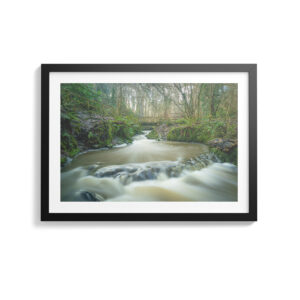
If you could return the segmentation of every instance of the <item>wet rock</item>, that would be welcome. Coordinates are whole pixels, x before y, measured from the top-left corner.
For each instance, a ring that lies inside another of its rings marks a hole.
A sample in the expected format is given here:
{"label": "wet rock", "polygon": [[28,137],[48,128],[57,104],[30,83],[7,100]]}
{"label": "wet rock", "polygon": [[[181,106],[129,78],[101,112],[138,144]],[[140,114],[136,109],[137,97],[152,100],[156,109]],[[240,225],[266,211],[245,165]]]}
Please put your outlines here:
{"label": "wet rock", "polygon": [[120,174],[115,178],[119,179],[120,182],[125,185],[129,183],[130,183],[130,179],[128,175],[129,174],[123,173]]}
{"label": "wet rock", "polygon": [[143,172],[138,172],[132,176],[132,180],[135,181],[142,181],[146,180],[146,178]]}
{"label": "wet rock", "polygon": [[99,165],[95,164],[93,165],[88,166],[87,170],[89,171],[93,171],[97,169],[98,167],[99,169]]}
{"label": "wet rock", "polygon": [[168,168],[166,172],[169,177],[179,177],[179,176],[181,173],[183,169],[183,166],[182,165],[178,165],[178,166]]}
{"label": "wet rock", "polygon": [[132,182],[137,181],[154,180],[162,176],[165,176],[169,178],[182,176],[181,175],[184,170],[188,170],[192,171],[199,170],[208,166],[213,162],[217,162],[217,159],[215,155],[210,153],[206,153],[190,159],[184,162],[174,161],[164,161],[147,163],[135,164],[131,164],[120,166],[111,166],[102,168],[96,171],[97,172],[93,175],[98,178],[109,178],[118,179],[121,184],[124,185],[130,184]]}
{"label": "wet rock", "polygon": [[99,195],[95,193],[92,193],[87,191],[83,191],[81,192],[80,193],[80,200],[83,201],[89,202],[104,201],[105,199]]}
{"label": "wet rock", "polygon": [[185,169],[192,171],[197,170],[199,170],[208,166],[212,163],[215,162],[220,162],[217,156],[213,153],[205,153],[195,157],[194,157],[190,159],[185,162]]}
{"label": "wet rock", "polygon": [[237,149],[238,141],[235,139],[214,139],[209,142],[210,149],[211,153],[213,153],[218,157],[218,161],[221,162],[229,162],[233,164],[237,165],[238,162],[237,157]]}
{"label": "wet rock", "polygon": [[94,176],[85,176],[87,177],[80,178],[77,183],[77,186],[81,189],[79,190],[88,191],[93,196],[97,199],[102,199],[97,196],[103,197],[101,198],[105,199],[112,198],[120,195],[124,193],[124,189],[123,185],[114,179],[110,178],[98,178]]}
{"label": "wet rock", "polygon": [[157,175],[155,171],[151,169],[147,169],[145,170],[141,170],[136,172],[132,177],[133,181],[137,181],[152,180],[157,178]]}
{"label": "wet rock", "polygon": [[229,152],[234,148],[237,146],[237,140],[235,139],[229,139],[217,138],[208,142],[208,146],[216,148],[224,152]]}
{"label": "wet rock", "polygon": [[109,177],[113,176],[116,172],[115,170],[109,170],[105,171],[100,171],[96,172],[95,176],[100,178],[105,177]]}
{"label": "wet rock", "polygon": [[120,172],[121,173],[132,173],[136,171],[138,169],[134,168],[126,167],[121,167],[112,166],[108,167],[105,167],[98,170],[95,174],[95,176],[100,178],[107,177],[112,177],[114,178],[118,176]]}
{"label": "wet rock", "polygon": [[114,137],[112,140],[112,144],[115,145],[119,144],[123,142],[119,137]]}
{"label": "wet rock", "polygon": [[157,178],[156,172],[154,170],[150,169],[148,170],[146,170],[145,173],[145,177],[148,179],[152,179],[152,180]]}
{"label": "wet rock", "polygon": [[158,133],[159,139],[160,140],[167,140],[167,136],[170,129],[168,125],[167,127],[167,124],[163,124],[159,126],[156,129]]}

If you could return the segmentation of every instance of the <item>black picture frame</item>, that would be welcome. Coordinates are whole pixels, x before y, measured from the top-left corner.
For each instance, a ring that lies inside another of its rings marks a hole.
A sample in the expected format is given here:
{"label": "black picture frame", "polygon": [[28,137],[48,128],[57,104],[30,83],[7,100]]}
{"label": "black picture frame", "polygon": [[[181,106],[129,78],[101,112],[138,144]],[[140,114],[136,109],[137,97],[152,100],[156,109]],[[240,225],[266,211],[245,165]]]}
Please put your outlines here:
{"label": "black picture frame", "polygon": [[[257,64],[42,64],[41,67],[41,165],[41,221],[256,221],[257,219]],[[51,72],[247,72],[249,75],[249,167],[249,211],[246,213],[50,213],[49,210],[49,112],[49,76]]]}

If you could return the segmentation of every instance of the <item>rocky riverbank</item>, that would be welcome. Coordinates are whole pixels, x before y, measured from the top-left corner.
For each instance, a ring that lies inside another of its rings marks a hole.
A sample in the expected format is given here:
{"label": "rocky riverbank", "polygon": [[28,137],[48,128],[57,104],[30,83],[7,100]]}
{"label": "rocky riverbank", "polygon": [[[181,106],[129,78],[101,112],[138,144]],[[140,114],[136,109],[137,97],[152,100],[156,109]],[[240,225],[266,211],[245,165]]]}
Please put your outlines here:
{"label": "rocky riverbank", "polygon": [[148,139],[164,140],[185,142],[189,142],[204,143],[210,147],[210,152],[215,154],[222,162],[229,162],[237,165],[237,150],[238,142],[236,138],[233,137],[237,135],[236,131],[236,127],[228,128],[224,123],[220,122],[214,122],[216,123],[202,124],[183,125],[173,124],[171,125],[163,124],[156,126],[147,136]]}
{"label": "rocky riverbank", "polygon": [[141,128],[139,124],[125,118],[121,119],[116,119],[95,114],[79,113],[75,114],[72,119],[62,118],[61,127],[61,165],[63,166],[71,158],[75,157],[78,153],[93,149],[98,149],[106,147],[110,148],[117,145],[132,143],[133,136],[141,132]]}

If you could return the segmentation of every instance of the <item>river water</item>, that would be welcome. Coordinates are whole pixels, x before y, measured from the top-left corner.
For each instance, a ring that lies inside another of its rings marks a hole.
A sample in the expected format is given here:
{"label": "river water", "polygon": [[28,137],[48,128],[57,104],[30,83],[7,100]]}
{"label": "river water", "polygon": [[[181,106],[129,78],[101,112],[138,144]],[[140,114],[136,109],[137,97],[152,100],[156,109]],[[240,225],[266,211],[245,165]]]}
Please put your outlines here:
{"label": "river water", "polygon": [[231,164],[218,162],[217,158],[208,152],[208,148],[204,144],[150,140],[146,138],[147,130],[143,134],[135,136],[132,145],[119,145],[112,149],[104,149],[86,152],[77,156],[61,172],[61,201],[67,201],[237,201],[237,167]]}

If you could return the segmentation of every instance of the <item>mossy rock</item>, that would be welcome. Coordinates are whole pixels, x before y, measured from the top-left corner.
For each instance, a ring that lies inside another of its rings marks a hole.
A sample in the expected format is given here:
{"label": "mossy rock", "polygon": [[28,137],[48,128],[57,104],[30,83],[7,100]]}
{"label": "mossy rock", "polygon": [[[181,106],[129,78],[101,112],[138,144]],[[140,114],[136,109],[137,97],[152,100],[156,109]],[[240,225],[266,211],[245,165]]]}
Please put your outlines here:
{"label": "mossy rock", "polygon": [[61,152],[65,154],[65,155],[69,157],[73,157],[77,154],[78,154],[80,150],[79,150],[77,141],[75,137],[72,134],[65,131],[61,133]]}
{"label": "mossy rock", "polygon": [[228,162],[233,164],[238,165],[238,154],[237,147],[234,147],[228,152],[221,151],[220,149],[216,148],[210,148],[210,152],[214,153],[221,161],[222,162]]}
{"label": "mossy rock", "polygon": [[213,123],[207,122],[206,123],[186,125],[176,127],[170,130],[167,137],[167,140],[175,141],[190,142],[196,142],[205,143],[213,138],[218,137],[222,137],[226,135],[226,125],[222,122],[217,122]]}
{"label": "mossy rock", "polygon": [[63,156],[61,156],[61,166],[65,165],[66,161],[67,163],[67,158]]}
{"label": "mossy rock", "polygon": [[[65,157],[73,157],[81,151],[106,147],[112,147],[114,144],[113,140],[117,138],[121,141],[128,143],[132,142],[132,137],[141,132],[141,127],[135,120],[121,117],[117,120],[110,118],[103,117],[99,118],[91,117],[92,113],[88,118],[77,118],[76,128],[70,125],[69,119],[61,123],[62,128],[61,141],[61,154]],[[65,159],[62,159],[61,164],[65,164]]]}
{"label": "mossy rock", "polygon": [[178,127],[171,129],[167,136],[167,140],[175,141],[188,142],[199,142],[204,143],[209,140],[210,136],[210,132],[205,128],[201,126],[180,126],[182,127]]}
{"label": "mossy rock", "polygon": [[124,140],[132,140],[132,137],[137,134],[141,132],[141,127],[140,125],[128,122],[112,122],[112,134],[115,138],[116,136]]}
{"label": "mossy rock", "polygon": [[154,128],[148,135],[145,136],[149,139],[158,139],[159,137],[157,132]]}
{"label": "mossy rock", "polygon": [[112,126],[110,122],[101,122],[91,129],[87,135],[87,136],[83,137],[85,146],[89,148],[95,148],[95,144],[96,145],[100,148],[100,147],[104,147],[112,143],[113,134],[112,133]]}
{"label": "mossy rock", "polygon": [[179,119],[178,119],[173,123],[183,125],[188,123],[188,120],[183,118]]}

